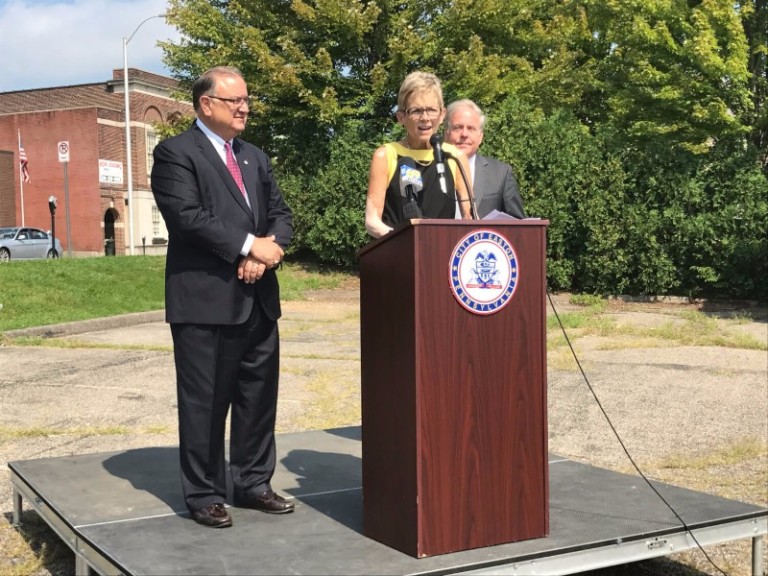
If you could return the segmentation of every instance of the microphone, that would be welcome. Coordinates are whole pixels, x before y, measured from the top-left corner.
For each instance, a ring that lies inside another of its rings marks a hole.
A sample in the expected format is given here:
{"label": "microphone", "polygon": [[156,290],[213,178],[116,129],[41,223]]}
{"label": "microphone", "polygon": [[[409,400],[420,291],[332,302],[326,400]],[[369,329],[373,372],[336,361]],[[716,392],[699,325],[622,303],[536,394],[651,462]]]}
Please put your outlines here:
{"label": "microphone", "polygon": [[444,195],[448,193],[445,175],[445,166],[442,147],[442,137],[437,134],[433,134],[430,139],[430,143],[433,149],[434,158],[436,166],[440,188]]}
{"label": "microphone", "polygon": [[[472,189],[472,185],[462,165],[454,155],[446,151],[445,154],[448,158],[452,158],[455,160],[458,167],[467,191],[470,203],[470,212],[473,219],[479,220],[474,194]],[[459,200],[457,194],[457,203]]]}
{"label": "microphone", "polygon": [[423,184],[421,174],[416,168],[415,164],[412,158],[404,157],[400,167],[400,192],[403,199],[403,212],[404,218],[408,220],[424,218],[418,202],[418,194],[423,188]]}

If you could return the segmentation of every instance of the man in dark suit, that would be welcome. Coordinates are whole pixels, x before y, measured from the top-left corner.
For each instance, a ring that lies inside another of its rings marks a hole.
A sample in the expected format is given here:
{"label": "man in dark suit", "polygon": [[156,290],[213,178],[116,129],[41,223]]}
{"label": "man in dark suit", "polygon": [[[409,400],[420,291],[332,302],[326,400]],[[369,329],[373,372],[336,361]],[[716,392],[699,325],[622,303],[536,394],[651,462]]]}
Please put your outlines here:
{"label": "man in dark suit", "polygon": [[[279,362],[278,319],[281,313],[276,269],[292,236],[292,215],[273,176],[270,160],[263,151],[237,138],[246,126],[249,98],[246,83],[237,68],[217,67],[202,74],[193,84],[192,94],[197,120],[186,132],[164,141],[155,148],[151,182],[154,196],[169,231],[166,271],[166,319],[172,331],[177,382],[182,487],[187,507],[195,521],[207,527],[231,527],[231,515],[224,505],[227,495],[227,474],[231,474],[235,505],[273,513],[293,512],[293,502],[273,492],[270,483],[276,464],[275,432]],[[231,406],[229,471],[225,461],[225,422]]]}
{"label": "man in dark suit", "polygon": [[482,142],[484,133],[485,117],[480,108],[471,100],[465,99],[451,103],[447,108],[445,120],[445,141],[454,145],[463,151],[469,160],[473,191],[478,214],[481,219],[495,209],[520,219],[526,218],[516,178],[511,166],[493,158],[480,155],[477,152]]}

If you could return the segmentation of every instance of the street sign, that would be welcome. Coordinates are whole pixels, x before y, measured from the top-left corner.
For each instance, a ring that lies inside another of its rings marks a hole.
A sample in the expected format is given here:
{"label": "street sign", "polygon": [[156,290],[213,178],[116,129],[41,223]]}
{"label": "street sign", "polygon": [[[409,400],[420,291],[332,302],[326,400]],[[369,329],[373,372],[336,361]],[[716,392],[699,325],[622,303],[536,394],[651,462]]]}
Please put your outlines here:
{"label": "street sign", "polygon": [[99,180],[101,183],[123,185],[123,162],[99,159]]}
{"label": "street sign", "polygon": [[57,147],[59,162],[63,163],[64,179],[65,204],[67,235],[67,250],[68,256],[72,257],[72,244],[71,235],[70,212],[69,188],[68,175],[68,165],[70,157],[70,147],[68,141],[62,141],[58,143]]}
{"label": "street sign", "polygon": [[59,162],[64,163],[69,161],[69,156],[70,150],[68,141],[63,141],[58,143],[57,147],[58,153]]}

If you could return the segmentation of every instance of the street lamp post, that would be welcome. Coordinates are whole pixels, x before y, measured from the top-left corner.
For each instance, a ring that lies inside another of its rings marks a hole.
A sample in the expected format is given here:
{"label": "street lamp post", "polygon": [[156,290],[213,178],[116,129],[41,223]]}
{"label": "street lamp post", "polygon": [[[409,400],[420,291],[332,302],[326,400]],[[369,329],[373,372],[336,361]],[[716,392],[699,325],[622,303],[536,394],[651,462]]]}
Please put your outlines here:
{"label": "street lamp post", "polygon": [[134,255],[134,230],[133,207],[132,158],[131,133],[130,124],[130,107],[129,90],[128,69],[127,48],[128,44],[144,23],[152,19],[164,17],[165,13],[157,15],[151,16],[147,18],[140,23],[129,37],[123,37],[123,50],[124,68],[123,72],[124,90],[125,124],[127,179],[128,210],[129,232],[129,247],[130,255]]}
{"label": "street lamp post", "polygon": [[55,195],[50,195],[48,201],[51,218],[51,248],[53,251],[53,257],[57,258],[62,255],[59,255],[56,249],[55,215],[57,206],[57,199]]}

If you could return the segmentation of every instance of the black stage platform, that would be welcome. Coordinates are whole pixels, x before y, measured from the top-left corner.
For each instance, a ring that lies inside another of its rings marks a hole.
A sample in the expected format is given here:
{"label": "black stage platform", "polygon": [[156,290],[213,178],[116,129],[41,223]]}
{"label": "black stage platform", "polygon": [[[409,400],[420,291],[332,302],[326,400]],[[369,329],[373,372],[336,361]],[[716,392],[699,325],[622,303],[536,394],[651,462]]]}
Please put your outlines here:
{"label": "black stage platform", "polygon": [[[660,556],[696,547],[692,538],[642,479],[550,456],[550,537],[419,559],[413,558],[361,535],[362,524],[360,427],[278,435],[279,466],[272,487],[296,499],[296,513],[276,517],[255,511],[232,508],[234,527],[222,530],[202,528],[188,518],[181,496],[176,446],[13,462],[9,463],[14,491],[14,522],[18,524],[24,498],[75,552],[77,574],[228,574],[337,574],[568,574]],[[655,484],[704,546],[739,539],[752,538],[753,574],[762,575],[762,536],[768,533],[768,509],[663,484]]]}

